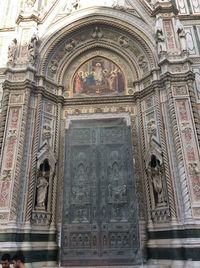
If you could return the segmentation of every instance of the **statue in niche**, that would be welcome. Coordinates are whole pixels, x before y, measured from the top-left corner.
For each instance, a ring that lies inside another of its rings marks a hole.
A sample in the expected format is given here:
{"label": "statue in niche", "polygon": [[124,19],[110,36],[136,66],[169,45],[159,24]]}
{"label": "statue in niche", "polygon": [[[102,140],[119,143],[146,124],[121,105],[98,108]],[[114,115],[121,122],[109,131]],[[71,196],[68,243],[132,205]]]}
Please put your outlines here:
{"label": "statue in niche", "polygon": [[156,205],[160,206],[164,204],[165,202],[163,184],[162,178],[163,176],[163,172],[162,167],[160,163],[160,162],[155,155],[152,155],[151,158],[151,160],[149,164],[150,168],[150,172],[152,180],[152,182],[154,193],[155,201]]}
{"label": "statue in niche", "polygon": [[11,42],[11,43],[8,47],[8,63],[14,63],[15,57],[16,57],[17,45],[17,40],[15,37]]}
{"label": "statue in niche", "polygon": [[166,50],[166,44],[164,35],[163,22],[161,17],[159,17],[156,22],[155,28],[156,40],[157,44],[158,54],[160,54],[164,52],[166,52],[167,48]]}
{"label": "statue in niche", "polygon": [[47,178],[46,171],[40,171],[37,182],[37,184],[36,189],[37,187],[36,196],[36,208],[41,209],[46,209],[46,201],[48,190],[49,183],[48,182]]}
{"label": "statue in niche", "polygon": [[182,24],[178,18],[176,21],[176,30],[179,37],[181,49],[181,51],[186,52],[184,51],[188,51],[187,50],[186,36],[183,25]]}
{"label": "statue in niche", "polygon": [[28,45],[28,61],[33,65],[34,65],[36,60],[37,54],[38,38],[37,34],[33,34],[33,36],[32,36],[30,41]]}

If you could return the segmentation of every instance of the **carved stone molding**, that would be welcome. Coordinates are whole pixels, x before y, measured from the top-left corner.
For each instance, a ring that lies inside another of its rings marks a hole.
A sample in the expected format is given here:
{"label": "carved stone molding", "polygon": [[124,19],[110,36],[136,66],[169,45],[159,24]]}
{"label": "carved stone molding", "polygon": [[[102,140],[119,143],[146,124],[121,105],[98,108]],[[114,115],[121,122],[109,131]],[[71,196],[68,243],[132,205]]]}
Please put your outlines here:
{"label": "carved stone molding", "polygon": [[[83,30],[80,36],[80,32],[75,32],[67,39],[68,41],[63,40],[61,44],[56,47],[56,52],[54,48],[54,55],[50,62],[49,69],[49,76],[52,80],[52,74],[56,79],[56,70],[59,74],[59,80],[63,77],[65,73],[59,71],[67,68],[67,67],[73,59],[77,62],[77,57],[88,57],[87,54],[91,51],[95,50],[98,55],[107,53],[106,57],[110,59],[114,62],[118,61],[120,63],[128,61],[129,67],[125,69],[127,70],[131,69],[133,73],[136,73],[136,76],[133,74],[130,75],[137,77],[142,75],[141,72],[148,73],[150,63],[145,51],[141,49],[138,43],[129,35],[124,35],[124,33],[118,31],[114,28],[109,28],[109,29],[104,26],[100,25],[95,27],[94,30],[91,26]],[[70,66],[70,70],[71,69],[75,71],[77,69]],[[66,47],[70,47],[70,50],[66,51]],[[129,54],[124,51],[125,46]],[[113,53],[115,55],[114,59],[111,58]],[[132,60],[130,60],[130,52],[132,55]],[[139,55],[138,60],[135,55]],[[89,34],[92,30],[92,35]],[[65,74],[66,75],[68,78],[68,74]]]}
{"label": "carved stone molding", "polygon": [[[104,41],[110,42],[110,48],[115,41],[114,39],[109,36],[113,31],[120,34],[116,35],[117,39],[116,40],[117,45],[120,36],[124,36],[125,40],[130,40],[129,53],[132,53],[132,51],[134,44],[138,44],[138,47],[142,47],[141,52],[145,54],[150,66],[155,66],[155,61],[154,57],[150,48],[147,44],[145,35],[141,33],[141,36],[138,35],[134,29],[130,29],[122,23],[121,26],[116,19],[116,21],[112,19],[108,21],[99,17],[95,22],[95,23],[88,18],[83,23],[83,20],[80,26],[79,22],[77,25],[73,25],[73,30],[65,28],[68,31],[63,30],[61,35],[57,39],[56,43],[51,43],[48,47],[48,53],[47,51],[47,46],[45,50],[45,55],[43,55],[43,62],[41,63],[40,72],[41,74],[44,70],[45,66],[47,66],[47,62],[49,62],[49,58],[53,58],[49,55],[53,52],[55,55],[55,48],[58,48],[63,43],[66,38],[73,40],[76,40],[77,46],[77,50],[79,45],[85,41],[89,41],[88,37],[91,34],[84,34],[80,28],[85,27],[85,29],[91,29],[90,32],[95,26],[99,29],[101,28],[102,35],[101,38]],[[77,41],[75,37],[77,31],[80,41]],[[106,32],[104,29],[108,29],[108,25],[111,30]],[[103,25],[102,23],[103,20]],[[122,49],[123,51],[123,46]]]}
{"label": "carved stone molding", "polygon": [[45,141],[41,147],[37,155],[37,168],[39,169],[40,166],[45,159],[48,159],[50,167],[51,167],[51,174],[53,174],[55,170],[56,159],[53,151],[49,145],[47,141]]}
{"label": "carved stone molding", "polygon": [[51,213],[45,212],[33,211],[32,214],[32,223],[36,225],[42,226],[46,226],[50,225],[51,219]]}

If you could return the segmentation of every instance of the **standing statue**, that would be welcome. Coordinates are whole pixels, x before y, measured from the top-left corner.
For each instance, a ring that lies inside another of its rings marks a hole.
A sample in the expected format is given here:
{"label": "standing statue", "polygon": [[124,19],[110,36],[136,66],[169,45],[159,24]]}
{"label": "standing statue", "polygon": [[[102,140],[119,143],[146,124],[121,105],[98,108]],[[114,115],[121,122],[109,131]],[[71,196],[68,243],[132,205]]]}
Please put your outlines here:
{"label": "standing statue", "polygon": [[163,173],[162,168],[160,164],[160,161],[155,157],[157,156],[153,155],[151,156],[151,160],[149,164],[150,168],[150,173],[152,180],[153,189],[154,189],[155,202],[158,206],[163,204],[164,202],[165,204],[164,192],[162,179]]}
{"label": "standing statue", "polygon": [[8,47],[8,63],[14,63],[16,55],[17,47],[17,40],[15,37],[11,42],[11,43]]}
{"label": "standing statue", "polygon": [[48,191],[48,188],[49,184],[46,177],[46,172],[44,171],[42,172],[41,172],[38,178],[37,186],[35,187],[37,187],[37,191],[36,194],[37,192],[36,203],[36,208],[45,209],[46,209],[46,205],[45,204]]}
{"label": "standing statue", "polygon": [[181,51],[187,51],[187,47],[186,36],[183,25],[182,24],[178,18],[176,21],[176,30],[179,37],[181,49]]}
{"label": "standing statue", "polygon": [[37,34],[33,34],[33,36],[32,36],[30,41],[28,45],[28,61],[33,65],[34,65],[36,60],[37,54],[37,52],[38,38]]}
{"label": "standing statue", "polygon": [[155,29],[156,39],[157,46],[158,52],[158,54],[160,54],[167,51],[166,46],[165,38],[164,35],[163,22],[161,17],[159,17],[156,21]]}

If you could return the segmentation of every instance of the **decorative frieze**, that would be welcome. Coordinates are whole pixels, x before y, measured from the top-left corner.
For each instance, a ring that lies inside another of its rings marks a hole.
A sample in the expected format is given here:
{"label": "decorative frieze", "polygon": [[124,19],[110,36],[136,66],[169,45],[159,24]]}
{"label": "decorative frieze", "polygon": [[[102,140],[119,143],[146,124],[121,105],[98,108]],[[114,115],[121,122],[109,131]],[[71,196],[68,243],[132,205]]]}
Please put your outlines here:
{"label": "decorative frieze", "polygon": [[68,109],[63,111],[64,113],[64,117],[67,117],[68,115],[79,114],[85,114],[99,113],[121,113],[123,109],[123,112],[128,112],[132,114],[135,114],[136,111],[134,106],[124,105],[123,107],[119,106],[114,106],[110,105],[108,106],[100,106],[95,108],[88,106],[87,108],[85,107],[81,107],[80,105],[79,109],[74,107],[75,108],[68,108]]}
{"label": "decorative frieze", "polygon": [[184,85],[175,85],[177,86],[173,86],[173,95],[176,96],[183,96],[188,95],[188,90],[186,86]]}
{"label": "decorative frieze", "polygon": [[43,109],[45,113],[50,114],[55,116],[56,114],[56,105],[53,103],[49,101],[44,101],[44,104]]}
{"label": "decorative frieze", "polygon": [[10,96],[10,103],[11,105],[16,104],[23,104],[24,102],[24,94],[16,92],[17,93],[11,93]]}
{"label": "decorative frieze", "polygon": [[46,226],[50,225],[51,219],[51,213],[45,212],[33,211],[32,214],[32,223],[36,225],[42,226]]}

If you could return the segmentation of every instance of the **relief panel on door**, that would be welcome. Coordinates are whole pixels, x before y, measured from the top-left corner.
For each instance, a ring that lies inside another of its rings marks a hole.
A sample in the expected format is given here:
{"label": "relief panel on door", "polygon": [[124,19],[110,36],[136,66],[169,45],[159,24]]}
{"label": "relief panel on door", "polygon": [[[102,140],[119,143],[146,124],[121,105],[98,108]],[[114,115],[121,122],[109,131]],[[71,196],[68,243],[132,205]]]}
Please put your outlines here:
{"label": "relief panel on door", "polygon": [[94,264],[127,264],[140,263],[140,259],[137,203],[135,189],[135,181],[132,163],[131,140],[130,128],[123,119],[96,120],[72,121],[69,128],[66,132],[65,157],[65,169],[63,199],[63,214],[61,244],[61,265],[68,265],[74,264],[78,265],[83,265],[83,260],[87,265]]}

